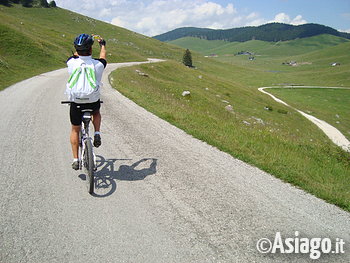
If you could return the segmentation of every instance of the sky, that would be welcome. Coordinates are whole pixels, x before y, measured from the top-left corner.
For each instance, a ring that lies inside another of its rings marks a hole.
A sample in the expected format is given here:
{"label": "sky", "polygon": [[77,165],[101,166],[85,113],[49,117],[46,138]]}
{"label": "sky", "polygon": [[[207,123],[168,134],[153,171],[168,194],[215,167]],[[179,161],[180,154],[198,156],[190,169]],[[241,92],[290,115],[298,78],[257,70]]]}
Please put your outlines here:
{"label": "sky", "polygon": [[247,26],[256,26],[272,22],[278,22],[296,25],[307,23],[315,23],[329,26],[341,31],[350,33],[350,0],[166,0],[103,0],[99,1],[93,0],[55,0],[56,4],[60,7],[137,32],[149,36],[153,36],[167,32],[180,27],[198,27],[218,29],[224,29]]}

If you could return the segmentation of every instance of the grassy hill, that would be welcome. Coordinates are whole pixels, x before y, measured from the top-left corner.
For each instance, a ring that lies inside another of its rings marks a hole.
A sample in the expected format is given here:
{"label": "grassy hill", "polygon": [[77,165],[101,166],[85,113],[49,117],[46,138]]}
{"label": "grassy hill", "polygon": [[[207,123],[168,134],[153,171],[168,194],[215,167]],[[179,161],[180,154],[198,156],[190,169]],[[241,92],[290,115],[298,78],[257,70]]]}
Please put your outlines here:
{"label": "grassy hill", "polygon": [[[249,61],[246,56],[221,56],[209,60],[203,57],[194,59],[195,69],[183,69],[182,65],[172,61],[158,65],[145,65],[132,68],[126,68],[113,77],[116,88],[127,96],[152,112],[196,137],[268,172],[313,194],[350,211],[350,183],[347,179],[350,175],[350,162],[349,155],[336,146],[314,125],[296,112],[281,105],[257,91],[257,87],[286,84],[330,86],[350,86],[350,46],[347,40],[328,35],[321,35],[308,39],[303,39],[272,44],[258,40],[241,43],[216,42],[221,50],[230,49],[233,44],[237,51],[248,49],[266,53],[257,57],[255,61]],[[346,105],[340,110],[333,105],[319,106],[323,111],[320,117],[338,114],[332,111],[336,109],[341,117],[348,115]],[[198,41],[192,38],[187,43],[195,42],[199,51],[208,47],[212,50],[212,46],[205,40]],[[295,60],[300,63],[295,67],[281,65],[285,60]],[[135,72],[136,68],[148,74],[150,78],[139,78]],[[326,104],[321,98],[329,96],[325,93],[314,100],[314,104]],[[185,89],[191,92],[190,98],[185,98],[180,95]],[[331,62],[341,62],[341,67],[331,67]],[[350,90],[343,91],[343,96],[350,96]],[[232,105],[232,111],[225,109],[228,105]],[[349,132],[344,126],[343,132]]]}
{"label": "grassy hill", "polygon": [[350,112],[350,90],[340,89],[324,89],[320,88],[310,89],[299,89],[295,88],[291,89],[270,89],[269,92],[288,103],[292,106],[303,111],[311,114],[316,117],[325,121],[340,130],[349,141],[350,139],[350,119],[347,117]]}
{"label": "grassy hill", "polygon": [[[244,42],[224,42],[214,41],[218,44],[216,48],[212,48],[211,41],[194,38],[184,38],[169,42],[191,50],[195,48],[204,55],[212,54],[216,54],[219,56],[211,61],[220,61],[240,68],[237,70],[233,70],[227,78],[233,77],[241,81],[250,87],[256,87],[283,84],[291,84],[329,86],[350,86],[350,74],[348,74],[350,67],[350,42],[346,39],[330,35],[321,35],[313,37],[274,43],[256,40]],[[249,51],[255,53],[255,61],[249,61],[248,56],[244,55],[234,56],[238,51]],[[299,64],[296,68],[284,65],[281,63],[295,61]],[[341,67],[330,67],[333,62],[340,63]]]}
{"label": "grassy hill", "polygon": [[[167,59],[182,56],[182,50],[178,48],[169,46],[154,39],[84,16],[59,8],[25,8],[20,5],[13,5],[13,7],[8,7],[0,5],[0,33],[1,37],[0,48],[0,90],[16,82],[41,73],[60,68],[65,67],[65,61],[74,49],[73,44],[74,39],[79,33],[97,34],[102,36],[107,40],[108,56],[108,62],[141,61],[145,60],[149,57]],[[94,54],[98,56],[98,48],[95,44]]]}
{"label": "grassy hill", "polygon": [[[317,127],[296,112],[277,103],[265,95],[258,92],[256,88],[256,83],[266,84],[274,81],[275,73],[268,74],[259,69],[248,69],[225,63],[208,63],[204,60],[196,60],[197,69],[184,68],[180,63],[171,61],[155,65],[144,65],[131,68],[124,68],[112,75],[114,86],[125,95],[143,107],[192,135],[244,161],[254,165],[266,171],[315,195],[350,211],[350,184],[348,178],[350,174],[350,165],[349,154],[344,152],[333,144]],[[135,71],[136,69],[149,74],[148,78],[140,77]],[[183,90],[190,90],[190,97],[181,97]],[[301,74],[292,72],[290,78],[295,77]],[[232,105],[232,110],[227,109],[228,105]]]}
{"label": "grassy hill", "polygon": [[324,34],[322,35],[314,36],[309,38],[305,38],[287,41],[281,41],[276,43],[257,40],[252,40],[245,42],[230,42],[219,40],[212,41],[193,37],[187,37],[169,41],[169,43],[183,48],[187,48],[201,53],[204,55],[214,54],[221,55],[232,55],[242,51],[249,51],[259,55],[280,56],[305,54],[314,51],[329,47],[335,46],[339,44],[349,42],[347,39],[331,35]]}
{"label": "grassy hill", "polygon": [[[98,34],[107,39],[108,62],[139,61],[149,57],[158,58],[166,58],[167,62],[121,69],[112,75],[113,85],[122,93],[150,111],[198,138],[236,157],[260,168],[319,197],[350,211],[350,162],[348,154],[338,148],[315,126],[297,113],[275,102],[267,96],[258,92],[257,87],[280,83],[294,83],[310,85],[341,85],[350,86],[350,56],[349,44],[345,43],[320,49],[312,47],[308,53],[293,52],[304,49],[298,45],[290,48],[291,59],[309,61],[313,63],[297,67],[282,66],[281,62],[289,58],[287,53],[284,57],[264,55],[251,62],[244,56],[222,56],[217,60],[205,58],[200,53],[192,52],[195,68],[187,68],[180,63],[184,50],[178,47],[62,9],[24,8],[16,4],[13,8],[0,6],[0,30],[2,38],[0,45],[0,76],[2,80],[0,88],[4,88],[17,81],[48,71],[66,66],[65,61],[73,49],[72,43],[75,36],[83,32]],[[269,45],[261,46],[265,42],[254,41],[247,43],[253,48],[269,49]],[[336,59],[343,63],[341,67],[330,67],[328,63]],[[136,68],[148,74],[148,79],[135,73]],[[191,91],[191,97],[182,97],[181,93],[185,90]],[[284,43],[279,43],[284,50],[289,50]],[[217,42],[219,44],[224,48],[227,43]],[[241,46],[237,46],[238,51],[245,49]],[[99,50],[95,46],[94,53]]]}
{"label": "grassy hill", "polygon": [[[296,55],[296,59],[307,61],[313,61],[314,64],[319,65],[325,65],[325,64],[329,65],[330,63],[337,62],[344,66],[349,66],[350,64],[349,57],[350,59],[350,44],[349,42],[345,42],[340,44],[336,46],[332,46],[325,48],[321,50],[318,50],[297,56]],[[340,66],[337,71],[342,71]]]}
{"label": "grassy hill", "polygon": [[210,54],[211,50],[214,49],[220,48],[226,45],[234,45],[234,43],[228,42],[221,40],[215,40],[211,41],[197,38],[193,37],[183,37],[185,38],[181,38],[171,41],[168,42],[168,43],[187,49],[187,48],[194,51],[201,53],[205,55]]}

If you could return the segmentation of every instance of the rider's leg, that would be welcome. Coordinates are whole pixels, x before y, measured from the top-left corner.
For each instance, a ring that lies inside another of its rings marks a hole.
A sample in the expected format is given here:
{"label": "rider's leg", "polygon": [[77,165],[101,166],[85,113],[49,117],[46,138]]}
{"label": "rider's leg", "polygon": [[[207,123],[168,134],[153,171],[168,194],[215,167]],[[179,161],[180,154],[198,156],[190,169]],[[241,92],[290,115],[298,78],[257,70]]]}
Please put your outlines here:
{"label": "rider's leg", "polygon": [[78,126],[72,125],[71,133],[70,138],[71,145],[72,147],[73,157],[74,159],[78,159],[79,142],[79,138],[80,126]]}
{"label": "rider's leg", "polygon": [[101,120],[101,115],[99,110],[95,112],[94,111],[92,121],[94,126],[95,132],[100,132]]}
{"label": "rider's leg", "polygon": [[94,127],[95,131],[94,138],[94,143],[93,143],[95,147],[99,147],[101,144],[100,128],[101,122],[101,115],[99,110],[93,113],[93,120],[92,120]]}

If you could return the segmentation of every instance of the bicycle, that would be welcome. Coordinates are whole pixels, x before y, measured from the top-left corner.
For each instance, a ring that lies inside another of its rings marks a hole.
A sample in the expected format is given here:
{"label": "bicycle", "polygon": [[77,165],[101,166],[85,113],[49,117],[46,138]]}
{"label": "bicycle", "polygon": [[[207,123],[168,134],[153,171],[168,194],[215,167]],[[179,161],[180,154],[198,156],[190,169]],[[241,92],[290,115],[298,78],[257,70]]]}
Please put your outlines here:
{"label": "bicycle", "polygon": [[[89,134],[89,126],[92,116],[92,109],[86,109],[82,110],[83,114],[82,121],[81,130],[79,134],[79,170],[86,169],[86,178],[87,186],[89,194],[94,194],[94,181],[95,171],[97,170],[96,159],[95,152],[94,154],[92,139]],[[70,104],[70,101],[61,101],[61,104]]]}

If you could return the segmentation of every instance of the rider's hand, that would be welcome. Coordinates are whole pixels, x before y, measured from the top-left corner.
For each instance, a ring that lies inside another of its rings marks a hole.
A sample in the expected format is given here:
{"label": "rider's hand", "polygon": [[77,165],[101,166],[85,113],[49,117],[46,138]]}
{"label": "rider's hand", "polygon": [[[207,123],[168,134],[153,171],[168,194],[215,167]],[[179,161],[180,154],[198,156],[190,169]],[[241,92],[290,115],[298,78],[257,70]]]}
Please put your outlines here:
{"label": "rider's hand", "polygon": [[105,46],[106,46],[106,41],[103,39],[102,38],[98,39],[98,40],[100,47]]}

